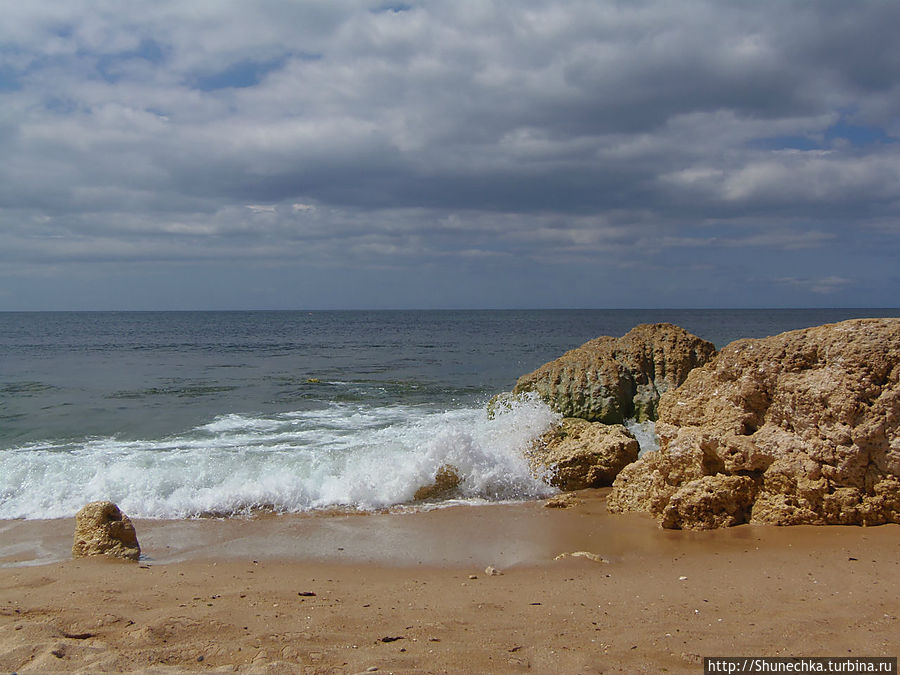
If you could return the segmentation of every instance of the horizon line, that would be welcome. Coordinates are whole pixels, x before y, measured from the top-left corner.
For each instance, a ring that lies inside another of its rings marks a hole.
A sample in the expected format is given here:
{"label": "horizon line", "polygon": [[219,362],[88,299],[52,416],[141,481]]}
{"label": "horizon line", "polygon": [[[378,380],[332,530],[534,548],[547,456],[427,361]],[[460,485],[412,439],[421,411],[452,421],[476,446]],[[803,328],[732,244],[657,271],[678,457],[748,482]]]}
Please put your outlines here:
{"label": "horizon line", "polygon": [[0,314],[25,313],[194,313],[285,312],[446,312],[482,311],[501,312],[528,311],[765,311],[860,310],[883,310],[900,311],[900,306],[893,307],[887,306],[717,306],[713,307],[484,307],[480,308],[462,307],[438,307],[434,308],[410,307],[355,308],[351,307],[319,308],[198,308],[133,309],[0,309]]}

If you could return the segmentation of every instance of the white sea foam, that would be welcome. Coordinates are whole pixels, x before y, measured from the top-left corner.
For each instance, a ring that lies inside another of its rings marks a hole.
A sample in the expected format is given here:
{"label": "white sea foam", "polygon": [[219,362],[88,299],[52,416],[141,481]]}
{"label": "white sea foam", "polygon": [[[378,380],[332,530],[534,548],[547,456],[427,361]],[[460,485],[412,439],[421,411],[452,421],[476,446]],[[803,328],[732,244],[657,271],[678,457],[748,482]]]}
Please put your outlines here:
{"label": "white sea foam", "polygon": [[655,422],[649,421],[639,422],[633,419],[626,421],[626,426],[638,441],[640,446],[639,457],[644,455],[647,452],[659,450],[659,440],[655,428]]}
{"label": "white sea foam", "polygon": [[333,507],[376,509],[409,502],[418,488],[429,483],[441,465],[453,464],[462,479],[456,498],[479,501],[536,498],[553,491],[532,476],[522,451],[558,418],[545,404],[532,400],[519,403],[490,420],[482,407],[437,412],[420,407],[333,403],[322,409],[261,416],[229,414],[218,417],[187,434],[160,439],[123,440],[112,437],[96,438],[69,444],[33,444],[0,451],[0,519],[69,517],[88,501],[110,498],[132,517],[181,518],[207,513],[239,514],[264,505],[286,513]]}

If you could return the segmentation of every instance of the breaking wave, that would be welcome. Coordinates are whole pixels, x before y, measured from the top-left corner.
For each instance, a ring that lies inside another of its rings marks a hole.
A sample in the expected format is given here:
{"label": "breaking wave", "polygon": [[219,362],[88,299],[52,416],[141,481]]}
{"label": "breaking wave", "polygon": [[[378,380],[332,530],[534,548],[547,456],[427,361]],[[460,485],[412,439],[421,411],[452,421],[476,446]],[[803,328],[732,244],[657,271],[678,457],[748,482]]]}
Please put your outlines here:
{"label": "breaking wave", "polygon": [[337,508],[372,510],[408,503],[418,488],[431,482],[441,465],[452,464],[462,479],[454,498],[471,501],[499,501],[537,498],[556,491],[533,477],[522,452],[559,417],[544,404],[534,399],[520,402],[489,420],[484,407],[439,411],[415,405],[373,405],[333,402],[320,409],[264,415],[225,414],[184,434],[159,439],[139,440],[99,437],[67,442],[33,443],[0,451],[0,519],[70,517],[89,500],[111,499],[133,518],[182,518],[206,515],[242,515],[263,507],[281,513]]}

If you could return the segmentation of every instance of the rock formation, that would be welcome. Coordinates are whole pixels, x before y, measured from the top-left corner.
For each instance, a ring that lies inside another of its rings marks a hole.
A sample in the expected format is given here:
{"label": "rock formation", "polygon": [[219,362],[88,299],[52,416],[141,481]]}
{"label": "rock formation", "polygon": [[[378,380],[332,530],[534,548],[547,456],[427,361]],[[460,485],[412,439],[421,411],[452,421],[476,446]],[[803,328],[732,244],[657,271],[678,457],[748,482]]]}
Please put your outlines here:
{"label": "rock formation", "polygon": [[114,503],[107,501],[99,501],[86,504],[76,515],[76,525],[72,553],[74,558],[103,555],[113,557],[137,560],[140,555],[140,548],[133,525],[130,520]]}
{"label": "rock formation", "polygon": [[527,374],[519,378],[513,394],[534,391],[556,411],[564,416],[611,424],[620,424],[629,418],[656,419],[657,405],[660,394],[681,384],[691,370],[708,362],[716,353],[713,345],[672,324],[644,324],[636,327],[621,338],[598,337]]}
{"label": "rock formation", "polygon": [[615,477],[624,467],[637,459],[639,451],[639,444],[632,434],[622,425],[608,425],[575,418],[564,418],[559,426],[552,429],[536,441],[529,453],[529,459],[536,474],[545,476],[550,484],[567,491],[611,485]]}
{"label": "rock formation", "polygon": [[663,527],[670,529],[711,529],[743,523],[748,519],[755,491],[755,485],[752,479],[746,476],[727,476],[718,474],[707,476],[688,482],[674,493],[660,515],[660,522]]}
{"label": "rock formation", "polygon": [[417,501],[444,497],[451,491],[458,487],[461,481],[456,468],[451,465],[445,464],[440,467],[436,472],[434,482],[428,485],[420,487],[416,492],[413,499]]}
{"label": "rock formation", "polygon": [[781,524],[876,524],[900,521],[900,319],[861,319],[790,332],[759,340],[737,340],[723,349],[715,361],[692,371],[683,384],[661,397],[657,427],[661,450],[647,454],[619,474],[607,503],[613,512],[644,510],[654,514],[665,528],[710,528],[747,522]]}

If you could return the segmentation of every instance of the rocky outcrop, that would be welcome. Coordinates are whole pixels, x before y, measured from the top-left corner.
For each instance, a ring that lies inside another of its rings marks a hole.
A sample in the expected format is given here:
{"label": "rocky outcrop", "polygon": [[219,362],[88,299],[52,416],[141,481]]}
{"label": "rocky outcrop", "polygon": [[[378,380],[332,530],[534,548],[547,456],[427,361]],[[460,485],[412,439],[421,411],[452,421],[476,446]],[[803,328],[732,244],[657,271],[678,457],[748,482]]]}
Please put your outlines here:
{"label": "rocky outcrop", "polygon": [[419,501],[446,497],[450,492],[459,486],[461,480],[457,470],[454,466],[446,464],[440,467],[436,472],[433,483],[420,487],[416,492],[414,496],[414,500]]}
{"label": "rocky outcrop", "polygon": [[621,338],[601,337],[592,340],[530,373],[519,378],[513,393],[518,394],[534,391],[556,411],[564,416],[611,424],[619,424],[632,417],[639,420],[656,419],[658,401],[661,393],[679,386],[691,370],[708,362],[716,353],[713,345],[672,324],[644,324],[636,327]]}
{"label": "rocky outcrop", "polygon": [[76,526],[72,554],[76,558],[102,555],[106,556],[136,560],[140,557],[140,548],[132,522],[114,503],[107,501],[99,501],[86,504],[76,515]]}
{"label": "rocky outcrop", "polygon": [[626,466],[638,458],[639,444],[632,434],[622,425],[608,425],[575,418],[564,418],[559,426],[552,429],[537,440],[529,453],[529,459],[536,474],[544,477],[550,484],[567,491],[611,485],[617,474]]}
{"label": "rocky outcrop", "polygon": [[692,371],[683,385],[661,397],[657,427],[661,450],[649,453],[620,473],[607,502],[611,511],[651,511],[666,528],[708,528],[747,522],[780,524],[876,524],[900,521],[900,319],[860,319],[781,334],[760,340],[740,340],[725,347],[715,361]]}
{"label": "rocky outcrop", "polygon": [[747,521],[755,491],[755,485],[752,479],[746,476],[726,476],[720,474],[703,477],[689,482],[681,487],[672,495],[660,516],[660,523],[665,529],[712,529],[740,524]]}

